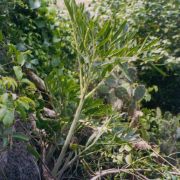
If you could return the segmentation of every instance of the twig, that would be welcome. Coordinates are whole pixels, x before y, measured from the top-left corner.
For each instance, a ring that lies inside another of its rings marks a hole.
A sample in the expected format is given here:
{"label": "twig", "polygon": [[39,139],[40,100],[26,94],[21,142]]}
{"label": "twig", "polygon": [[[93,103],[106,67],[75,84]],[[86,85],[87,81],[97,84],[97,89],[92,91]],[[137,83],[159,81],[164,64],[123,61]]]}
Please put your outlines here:
{"label": "twig", "polygon": [[57,117],[57,113],[55,111],[45,107],[43,109],[43,113],[45,117],[47,117],[55,119]]}
{"label": "twig", "polygon": [[52,175],[48,167],[47,167],[45,158],[46,156],[46,149],[44,143],[42,146],[42,156],[41,161],[43,166],[42,169],[42,173],[44,180],[55,180],[55,179]]}
{"label": "twig", "polygon": [[168,172],[173,175],[180,176],[180,173],[176,172]]}
{"label": "twig", "polygon": [[[149,169],[118,169],[112,168],[114,169],[109,169],[101,171],[102,172],[98,172],[94,173],[97,175],[93,177],[89,180],[95,180],[102,177],[110,174],[114,174],[121,173],[121,172],[131,174],[135,176],[138,176],[139,178],[144,180],[144,176],[142,179],[142,177],[131,172],[132,171],[152,171]],[[146,178],[147,180],[149,179],[147,178]]]}
{"label": "twig", "polygon": [[67,158],[65,162],[63,167],[61,169],[58,174],[58,179],[62,179],[61,178],[63,174],[66,170],[67,169],[67,165],[69,162],[73,154],[72,151]]}

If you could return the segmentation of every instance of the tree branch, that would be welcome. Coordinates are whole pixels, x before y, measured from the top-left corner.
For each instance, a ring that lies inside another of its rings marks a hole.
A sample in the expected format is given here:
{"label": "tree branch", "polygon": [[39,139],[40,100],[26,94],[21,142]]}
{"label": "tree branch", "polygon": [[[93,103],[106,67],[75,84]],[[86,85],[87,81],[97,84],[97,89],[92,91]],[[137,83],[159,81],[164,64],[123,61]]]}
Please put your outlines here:
{"label": "tree branch", "polygon": [[31,70],[29,69],[25,69],[25,72],[31,81],[35,84],[38,89],[42,91],[46,91],[46,87],[44,81],[37,75]]}
{"label": "tree branch", "polygon": [[43,109],[43,115],[46,117],[54,119],[57,117],[57,113],[55,111],[45,107]]}
{"label": "tree branch", "polygon": [[131,172],[132,171],[150,171],[150,169],[118,169],[112,168],[114,169],[109,169],[94,173],[97,175],[93,177],[89,180],[95,180],[102,177],[110,174],[114,174],[121,173],[121,172],[131,174],[135,176],[137,175]]}

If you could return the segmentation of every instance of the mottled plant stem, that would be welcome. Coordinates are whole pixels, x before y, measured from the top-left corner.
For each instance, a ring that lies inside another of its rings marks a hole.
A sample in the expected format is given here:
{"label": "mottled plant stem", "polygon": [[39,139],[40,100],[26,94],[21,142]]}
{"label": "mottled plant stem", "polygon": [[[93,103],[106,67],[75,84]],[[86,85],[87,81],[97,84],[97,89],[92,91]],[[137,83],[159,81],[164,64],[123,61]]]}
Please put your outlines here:
{"label": "mottled plant stem", "polygon": [[77,123],[79,119],[80,115],[84,102],[84,96],[85,95],[81,96],[81,98],[75,114],[74,118],[69,131],[64,144],[62,148],[61,152],[54,167],[52,171],[52,173],[55,177],[57,174],[59,169],[63,163],[66,153],[67,150],[71,140],[72,136],[74,135],[75,129],[77,125]]}

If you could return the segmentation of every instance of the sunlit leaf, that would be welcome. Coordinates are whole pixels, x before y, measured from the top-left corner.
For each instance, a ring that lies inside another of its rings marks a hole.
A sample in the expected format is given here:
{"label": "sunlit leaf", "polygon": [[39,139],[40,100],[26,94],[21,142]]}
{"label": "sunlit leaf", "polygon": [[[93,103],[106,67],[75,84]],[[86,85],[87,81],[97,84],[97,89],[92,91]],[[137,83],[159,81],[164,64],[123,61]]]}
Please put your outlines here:
{"label": "sunlit leaf", "polygon": [[2,81],[5,86],[9,89],[12,88],[13,92],[17,87],[17,82],[15,81],[16,80],[10,77],[2,77]]}
{"label": "sunlit leaf", "polygon": [[23,66],[25,62],[25,58],[23,54],[24,53],[21,53],[17,55],[17,63],[22,66]]}
{"label": "sunlit leaf", "polygon": [[17,79],[20,80],[22,79],[23,75],[22,70],[20,66],[14,66],[13,69],[15,73]]}
{"label": "sunlit leaf", "polygon": [[129,155],[126,155],[125,160],[128,165],[131,165],[132,163],[132,159],[131,154],[127,154]]}

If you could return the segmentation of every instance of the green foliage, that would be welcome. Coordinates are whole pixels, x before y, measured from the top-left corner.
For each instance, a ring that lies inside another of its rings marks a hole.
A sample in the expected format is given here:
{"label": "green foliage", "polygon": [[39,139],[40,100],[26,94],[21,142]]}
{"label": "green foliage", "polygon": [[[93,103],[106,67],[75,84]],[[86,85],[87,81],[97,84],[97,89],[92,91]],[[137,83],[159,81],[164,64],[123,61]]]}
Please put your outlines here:
{"label": "green foliage", "polygon": [[[159,39],[159,48],[156,48],[145,54],[141,57],[142,63],[136,63],[141,71],[138,71],[138,75],[141,80],[142,81],[149,86],[157,85],[159,87],[159,91],[153,96],[151,103],[148,103],[149,107],[154,107],[158,106],[166,110],[171,110],[172,112],[179,113],[179,102],[178,100],[180,95],[175,92],[179,92],[179,83],[177,83],[179,80],[179,69],[180,65],[179,60],[179,47],[178,43],[179,39],[179,5],[180,5],[178,0],[170,0],[166,1],[162,0],[158,1],[136,0],[131,1],[125,0],[115,0],[109,1],[103,0],[105,1],[96,1],[94,6],[96,11],[96,15],[102,16],[104,19],[111,18],[116,22],[120,22],[126,18],[128,23],[128,27],[135,30],[137,33],[136,39],[141,42],[148,36],[147,40],[157,38]],[[158,61],[152,65],[151,61]]]}
{"label": "green foliage", "polygon": [[[83,6],[78,7],[74,1],[65,1],[66,6],[68,10],[71,20],[72,26],[73,46],[77,55],[77,63],[79,72],[77,75],[80,86],[79,91],[80,99],[74,117],[63,146],[61,152],[55,165],[53,170],[53,174],[56,175],[58,172],[58,170],[62,164],[63,159],[65,158],[67,149],[74,134],[80,118],[82,109],[88,98],[92,97],[95,92],[100,85],[104,83],[105,80],[108,86],[112,86],[114,83],[109,78],[106,80],[107,77],[109,77],[114,70],[118,64],[122,64],[133,56],[139,53],[133,42],[132,36],[131,32],[123,31],[124,27],[124,22],[120,27],[120,29],[116,29],[116,25],[113,25],[110,20],[103,23],[105,24],[99,24],[98,19],[90,18],[84,10]],[[102,136],[103,132],[96,136],[99,137],[87,147],[86,147],[84,151],[94,145],[97,140]],[[66,164],[60,173],[59,178],[64,174],[63,169],[67,168]],[[117,43],[116,38],[122,42],[120,48]],[[86,117],[89,112],[89,107],[85,112]],[[98,116],[101,115],[101,116],[105,115],[102,111]],[[105,119],[111,119],[108,114],[106,114],[107,118]],[[97,111],[94,115],[97,115]],[[92,118],[93,116],[92,112],[91,114]],[[92,109],[92,104],[90,104]],[[106,124],[106,120],[104,123]]]}
{"label": "green foliage", "polygon": [[139,85],[139,87],[138,85],[134,91],[134,99],[137,101],[141,100],[144,96],[146,91],[146,89],[144,85]]}
{"label": "green foliage", "polygon": [[[169,112],[165,112],[164,115],[158,107],[156,110],[152,110],[144,109],[144,114],[140,119],[140,126],[142,126],[143,127],[139,130],[143,133],[144,138],[146,138],[149,142],[149,140],[156,143],[156,144],[166,142],[168,139],[169,141],[168,143],[179,140],[176,137],[176,133],[179,126],[179,115],[175,116],[174,116]],[[173,146],[170,147],[173,149]],[[170,151],[169,154],[171,153]]]}
{"label": "green foliage", "polygon": [[[108,178],[126,179],[144,177],[152,179],[173,177],[172,171],[179,173],[176,167],[178,156],[172,156],[175,160],[171,165],[171,154],[178,152],[179,116],[174,116],[169,113],[164,114],[159,110],[142,109],[142,103],[151,99],[151,92],[157,91],[157,86],[152,86],[147,89],[139,79],[139,75],[148,74],[146,70],[153,66],[157,71],[166,76],[167,70],[172,67],[168,60],[173,56],[173,62],[177,61],[177,29],[178,24],[174,21],[170,24],[171,14],[175,20],[178,14],[176,6],[171,6],[171,0],[166,4],[162,1],[158,2],[140,1],[136,0],[130,1],[125,0],[117,1],[99,1],[96,15],[86,11],[83,5],[78,6],[74,0],[65,0],[70,19],[66,18],[64,14],[59,12],[46,1],[33,0],[13,2],[9,1],[0,2],[0,41],[0,137],[3,141],[4,146],[11,142],[11,138],[28,142],[32,139],[40,146],[44,145],[43,149],[38,150],[30,144],[28,149],[37,159],[41,159],[41,151],[45,152],[42,159],[44,163],[51,169],[54,176],[60,179],[65,177],[72,178],[89,179],[89,175],[97,171],[115,168],[128,170],[113,176],[107,174]],[[13,132],[13,125],[16,120],[16,113],[24,120],[30,120],[30,112],[35,117],[37,128],[34,132],[30,131],[31,137]],[[42,91],[27,73],[30,70],[38,75],[46,87]],[[165,68],[166,74],[157,65],[159,58],[164,64],[169,63]],[[53,111],[53,116],[47,116],[44,112],[45,107]],[[159,7],[162,3],[166,8]],[[170,33],[176,34],[171,38]]]}

